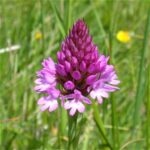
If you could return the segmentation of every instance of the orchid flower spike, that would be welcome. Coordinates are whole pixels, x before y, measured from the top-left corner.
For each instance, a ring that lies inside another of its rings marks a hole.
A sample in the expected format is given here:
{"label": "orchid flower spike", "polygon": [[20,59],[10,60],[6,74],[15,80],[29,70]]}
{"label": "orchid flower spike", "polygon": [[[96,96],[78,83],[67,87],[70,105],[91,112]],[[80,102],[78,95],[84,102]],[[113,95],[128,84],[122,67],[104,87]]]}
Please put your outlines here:
{"label": "orchid flower spike", "polygon": [[90,97],[97,100],[100,105],[103,102],[104,98],[108,98],[110,92],[115,92],[118,88],[117,86],[120,82],[117,76],[115,71],[113,65],[108,64],[109,57],[104,56],[103,54],[99,54],[97,46],[93,43],[92,38],[89,34],[89,31],[87,26],[83,20],[78,20],[74,25],[68,36],[61,44],[61,50],[57,54],[57,60],[56,64],[50,57],[42,61],[42,69],[37,72],[37,78],[35,81],[36,84],[35,89],[38,93],[42,93],[46,96],[41,97],[38,101],[38,103],[41,107],[41,111],[47,110],[52,111],[56,110],[58,107],[58,98],[61,102],[63,108],[70,111],[69,113],[72,117],[77,112],[83,113],[85,110],[85,104],[90,104],[93,102],[87,97]]}

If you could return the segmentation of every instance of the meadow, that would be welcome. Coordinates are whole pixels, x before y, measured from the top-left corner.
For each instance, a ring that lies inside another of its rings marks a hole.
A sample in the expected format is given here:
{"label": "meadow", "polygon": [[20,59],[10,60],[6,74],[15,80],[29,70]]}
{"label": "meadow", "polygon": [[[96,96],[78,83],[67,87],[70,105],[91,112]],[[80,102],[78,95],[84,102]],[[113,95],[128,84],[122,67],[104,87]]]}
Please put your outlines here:
{"label": "meadow", "polygon": [[[32,89],[35,85],[34,81],[36,78],[36,71],[40,69],[42,60],[51,56],[56,62],[56,53],[60,50],[61,42],[64,40],[72,26],[78,19],[84,19],[89,29],[95,43],[98,47],[101,54],[109,55],[112,63],[115,67],[118,77],[121,82],[119,85],[120,90],[111,94],[109,98],[105,100],[102,104],[95,107],[87,106],[86,110],[83,114],[79,114],[76,129],[78,132],[78,144],[71,149],[82,150],[137,150],[150,150],[150,0],[25,0],[0,0],[0,107],[0,150],[66,150],[68,143],[68,123],[67,112],[63,109],[58,109],[54,112],[40,112],[37,100],[41,97]],[[131,40],[124,42],[120,41],[116,38],[118,31],[126,31]],[[101,122],[104,125],[105,135],[102,134]],[[13,51],[11,47],[15,47]]]}

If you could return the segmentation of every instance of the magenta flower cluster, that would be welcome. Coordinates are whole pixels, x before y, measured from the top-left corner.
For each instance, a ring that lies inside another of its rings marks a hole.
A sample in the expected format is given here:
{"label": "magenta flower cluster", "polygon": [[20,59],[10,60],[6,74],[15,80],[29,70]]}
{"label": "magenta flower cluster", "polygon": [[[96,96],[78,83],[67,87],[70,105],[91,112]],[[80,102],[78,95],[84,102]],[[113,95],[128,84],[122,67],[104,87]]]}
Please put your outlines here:
{"label": "magenta flower cluster", "polygon": [[35,89],[38,93],[42,93],[46,96],[41,97],[38,101],[38,103],[41,107],[41,111],[48,109],[50,112],[56,110],[58,107],[58,101],[61,101],[61,105],[67,110],[69,110],[69,115],[74,115],[77,111],[81,113],[85,112],[85,104],[90,104],[93,102],[87,97],[91,97],[92,99],[96,99],[100,105],[103,101],[103,98],[108,98],[110,92],[113,92],[118,89],[117,85],[121,82],[119,81],[114,69],[113,65],[108,64],[109,57],[103,55],[98,53],[98,49],[96,45],[92,42],[92,38],[89,34],[89,31],[84,21],[79,19],[74,25],[67,38],[63,41],[61,45],[61,50],[57,54],[57,64],[51,58],[45,59],[42,63],[43,68],[37,72],[37,78],[35,81],[36,84]]}

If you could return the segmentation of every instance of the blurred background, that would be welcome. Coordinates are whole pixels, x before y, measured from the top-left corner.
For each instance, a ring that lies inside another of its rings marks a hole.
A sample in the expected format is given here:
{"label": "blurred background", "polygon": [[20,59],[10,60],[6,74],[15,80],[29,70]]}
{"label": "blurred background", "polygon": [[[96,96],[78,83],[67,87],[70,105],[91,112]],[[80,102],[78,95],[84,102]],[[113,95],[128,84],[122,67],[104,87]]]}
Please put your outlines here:
{"label": "blurred background", "polygon": [[[109,99],[105,100],[103,104],[99,106],[99,113],[103,120],[105,128],[107,132],[107,136],[114,150],[146,150],[150,149],[150,78],[150,68],[149,64],[150,52],[150,35],[149,33],[150,21],[147,21],[150,4],[149,0],[90,0],[4,0],[0,0],[0,107],[0,142],[2,150],[45,150],[66,149],[66,145],[68,140],[67,133],[67,116],[64,110],[59,109],[52,113],[47,112],[41,113],[37,104],[37,100],[41,96],[33,91],[34,83],[36,76],[36,71],[41,68],[41,61],[49,56],[56,60],[56,52],[60,49],[61,41],[65,38],[74,22],[78,19],[83,18],[89,27],[94,42],[98,47],[100,53],[111,56],[111,61],[115,66],[118,76],[121,81],[120,90],[111,95]],[[79,118],[80,122],[79,127],[81,131],[78,147],[79,150],[92,150],[103,149],[99,135],[99,131],[94,121],[92,113],[92,108],[89,106],[84,114]]]}

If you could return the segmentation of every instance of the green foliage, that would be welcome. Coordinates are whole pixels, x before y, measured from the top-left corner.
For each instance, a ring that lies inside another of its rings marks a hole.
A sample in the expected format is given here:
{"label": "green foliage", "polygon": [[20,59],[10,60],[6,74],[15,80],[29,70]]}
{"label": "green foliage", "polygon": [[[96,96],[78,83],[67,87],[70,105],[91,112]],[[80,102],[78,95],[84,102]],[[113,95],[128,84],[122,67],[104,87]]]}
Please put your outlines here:
{"label": "green foliage", "polygon": [[[90,29],[90,33],[93,37],[94,42],[98,45],[100,53],[110,54],[112,62],[115,66],[118,76],[121,81],[120,90],[111,95],[109,99],[104,101],[102,105],[87,106],[86,112],[82,115],[78,114],[78,118],[76,128],[79,142],[75,149],[83,150],[108,149],[110,148],[114,150],[120,149],[125,150],[133,150],[138,148],[140,150],[150,149],[150,97],[149,87],[150,83],[149,75],[150,71],[149,59],[150,53],[148,49],[150,46],[149,38],[150,40],[150,23],[147,23],[148,13],[148,9],[150,9],[150,0],[144,1],[138,0],[134,1],[108,0],[43,0],[38,1],[34,0],[0,0],[0,50],[3,48],[8,48],[14,45],[19,45],[22,47],[15,51],[0,53],[0,144],[1,150],[36,150],[67,149],[68,137],[67,114],[65,110],[60,109],[52,113],[47,112],[41,113],[36,103],[40,96],[33,91],[34,83],[36,76],[36,71],[41,68],[41,61],[50,56],[56,61],[56,53],[60,48],[61,41],[65,38],[68,33],[70,28],[77,19],[83,18]],[[116,33],[120,30],[125,30],[131,32],[132,36],[130,42],[125,44],[116,40]],[[42,39],[36,39],[36,35],[38,32],[42,34]],[[104,126],[102,124],[103,120]]]}

